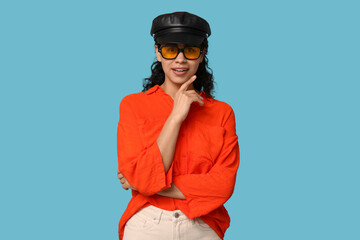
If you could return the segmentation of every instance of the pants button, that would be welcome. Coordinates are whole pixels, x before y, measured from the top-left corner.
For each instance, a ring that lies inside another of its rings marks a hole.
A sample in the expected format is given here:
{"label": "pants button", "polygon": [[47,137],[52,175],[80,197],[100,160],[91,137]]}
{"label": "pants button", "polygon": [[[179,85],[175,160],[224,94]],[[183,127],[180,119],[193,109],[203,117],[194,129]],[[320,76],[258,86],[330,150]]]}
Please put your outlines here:
{"label": "pants button", "polygon": [[174,215],[176,219],[177,218],[180,216],[178,212],[177,211]]}

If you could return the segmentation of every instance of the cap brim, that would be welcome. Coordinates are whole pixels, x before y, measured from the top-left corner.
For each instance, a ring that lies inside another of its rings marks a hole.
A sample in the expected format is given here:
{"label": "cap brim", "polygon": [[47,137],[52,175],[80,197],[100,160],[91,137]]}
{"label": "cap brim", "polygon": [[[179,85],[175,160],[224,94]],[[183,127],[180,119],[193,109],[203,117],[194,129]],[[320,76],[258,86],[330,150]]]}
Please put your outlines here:
{"label": "cap brim", "polygon": [[160,36],[159,35],[156,39],[157,42],[161,44],[170,43],[177,43],[190,44],[194,44],[198,45],[202,43],[204,41],[204,37],[197,35],[193,34],[175,33],[170,33],[172,34],[167,34]]}

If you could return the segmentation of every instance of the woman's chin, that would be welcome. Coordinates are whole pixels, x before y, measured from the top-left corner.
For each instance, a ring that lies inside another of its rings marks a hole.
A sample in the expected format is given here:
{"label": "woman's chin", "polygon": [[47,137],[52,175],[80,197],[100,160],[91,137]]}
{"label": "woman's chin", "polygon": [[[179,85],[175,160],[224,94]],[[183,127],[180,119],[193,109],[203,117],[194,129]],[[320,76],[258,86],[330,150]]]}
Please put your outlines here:
{"label": "woman's chin", "polygon": [[189,79],[185,77],[180,77],[182,78],[178,77],[173,78],[169,79],[174,83],[176,84],[180,84],[180,85],[184,83]]}

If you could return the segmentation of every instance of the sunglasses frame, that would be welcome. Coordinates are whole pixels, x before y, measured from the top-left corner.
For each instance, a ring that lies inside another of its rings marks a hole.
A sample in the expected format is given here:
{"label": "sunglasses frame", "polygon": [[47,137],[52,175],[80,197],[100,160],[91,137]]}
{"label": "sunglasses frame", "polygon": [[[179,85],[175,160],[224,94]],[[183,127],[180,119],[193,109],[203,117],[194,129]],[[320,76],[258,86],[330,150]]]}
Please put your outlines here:
{"label": "sunglasses frame", "polygon": [[[162,45],[159,43],[155,44],[158,46],[158,50],[163,58],[169,60],[177,59],[175,58],[180,54],[178,53],[183,52],[184,57],[189,60],[196,60],[200,58],[202,53],[203,53],[203,51],[204,47],[199,47],[197,48],[200,48],[200,52],[199,57],[194,59],[190,59],[185,56],[185,51],[184,53],[185,48],[186,48],[188,47],[180,48],[179,47],[175,45],[172,47],[176,47],[178,50],[177,55],[173,58],[165,58],[162,53],[162,47],[164,47],[168,44],[164,44],[164,46],[160,46]],[[196,47],[198,46],[187,46],[190,47]]]}

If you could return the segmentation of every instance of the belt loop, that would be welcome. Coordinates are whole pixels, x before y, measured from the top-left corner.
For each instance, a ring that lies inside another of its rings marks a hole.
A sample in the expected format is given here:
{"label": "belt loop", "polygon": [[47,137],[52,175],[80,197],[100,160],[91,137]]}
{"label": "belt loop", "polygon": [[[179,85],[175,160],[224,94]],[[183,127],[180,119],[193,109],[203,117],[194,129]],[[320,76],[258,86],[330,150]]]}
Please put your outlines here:
{"label": "belt loop", "polygon": [[156,214],[153,220],[156,224],[160,224],[159,223],[161,219],[161,216],[163,212],[164,211],[160,209],[159,208],[157,212],[156,210]]}

